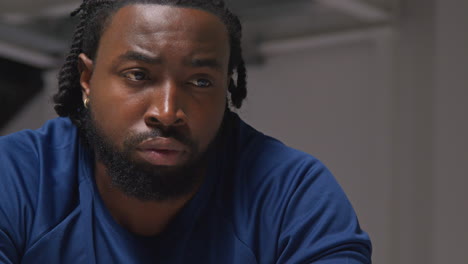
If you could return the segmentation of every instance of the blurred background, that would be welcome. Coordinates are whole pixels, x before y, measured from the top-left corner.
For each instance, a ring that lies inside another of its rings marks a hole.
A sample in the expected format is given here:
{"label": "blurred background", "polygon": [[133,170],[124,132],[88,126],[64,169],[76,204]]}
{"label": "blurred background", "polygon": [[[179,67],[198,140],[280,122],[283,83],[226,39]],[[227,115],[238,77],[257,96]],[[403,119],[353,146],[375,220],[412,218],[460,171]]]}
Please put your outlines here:
{"label": "blurred background", "polygon": [[[248,63],[248,100],[239,113],[254,127],[320,159],[330,168],[347,193],[357,212],[362,226],[372,237],[374,248],[374,263],[389,264],[418,264],[468,263],[466,252],[468,248],[468,173],[468,88],[468,31],[468,1],[448,0],[230,0],[230,6],[240,16],[244,26],[244,55]],[[74,0],[3,0],[0,4],[0,136],[24,129],[34,129],[55,116],[50,98],[57,88],[57,72],[68,49],[75,22],[67,16],[81,2]]]}

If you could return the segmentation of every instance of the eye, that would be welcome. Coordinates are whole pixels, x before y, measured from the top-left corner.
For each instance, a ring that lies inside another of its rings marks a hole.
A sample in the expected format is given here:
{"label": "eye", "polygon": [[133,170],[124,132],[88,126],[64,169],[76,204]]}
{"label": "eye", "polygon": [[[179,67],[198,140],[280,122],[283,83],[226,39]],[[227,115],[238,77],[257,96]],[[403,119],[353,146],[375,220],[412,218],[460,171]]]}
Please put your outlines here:
{"label": "eye", "polygon": [[133,70],[134,71],[129,71],[122,74],[122,76],[132,81],[139,81],[148,80],[149,78],[147,74],[143,71]]}
{"label": "eye", "polygon": [[209,80],[201,78],[197,79],[196,79],[190,82],[192,84],[198,87],[204,88],[212,86],[212,82]]}

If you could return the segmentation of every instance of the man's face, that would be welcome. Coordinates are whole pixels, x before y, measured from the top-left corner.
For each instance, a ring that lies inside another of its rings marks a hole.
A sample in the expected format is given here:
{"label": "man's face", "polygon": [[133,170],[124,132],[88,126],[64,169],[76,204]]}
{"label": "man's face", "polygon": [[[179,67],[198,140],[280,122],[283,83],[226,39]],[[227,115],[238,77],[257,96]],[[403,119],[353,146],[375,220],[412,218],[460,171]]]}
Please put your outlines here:
{"label": "man's face", "polygon": [[216,136],[221,124],[225,110],[228,81],[229,44],[228,33],[224,24],[215,15],[196,9],[147,4],[148,5],[131,5],[121,8],[113,17],[101,38],[96,58],[92,61],[82,54],[80,58],[83,66],[81,81],[84,97],[89,97],[91,113],[94,125],[104,139],[116,151],[124,152],[129,160],[149,170],[153,167],[175,172],[179,168],[185,168],[201,158]]}

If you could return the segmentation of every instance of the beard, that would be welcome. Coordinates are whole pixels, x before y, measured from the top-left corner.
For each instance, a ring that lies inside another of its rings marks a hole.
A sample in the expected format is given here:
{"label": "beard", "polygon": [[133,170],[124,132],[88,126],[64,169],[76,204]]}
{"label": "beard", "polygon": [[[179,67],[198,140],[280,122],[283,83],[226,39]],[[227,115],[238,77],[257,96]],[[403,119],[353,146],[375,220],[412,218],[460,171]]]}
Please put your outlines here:
{"label": "beard", "polygon": [[[97,159],[104,164],[111,179],[111,183],[125,194],[143,201],[165,201],[182,197],[191,193],[202,181],[204,177],[203,169],[207,165],[208,153],[211,152],[220,133],[220,129],[205,151],[200,153],[197,144],[186,134],[176,128],[172,127],[165,129],[155,127],[151,131],[143,133],[132,133],[127,136],[123,143],[123,147],[121,150],[113,143],[109,141],[94,119],[90,108],[84,113],[85,119],[83,125],[83,132],[87,146],[93,150]],[[174,138],[189,148],[189,156],[183,164],[171,166],[161,165],[156,165],[143,161],[136,160],[131,156],[135,151],[138,144],[150,138],[155,138],[159,137]]]}

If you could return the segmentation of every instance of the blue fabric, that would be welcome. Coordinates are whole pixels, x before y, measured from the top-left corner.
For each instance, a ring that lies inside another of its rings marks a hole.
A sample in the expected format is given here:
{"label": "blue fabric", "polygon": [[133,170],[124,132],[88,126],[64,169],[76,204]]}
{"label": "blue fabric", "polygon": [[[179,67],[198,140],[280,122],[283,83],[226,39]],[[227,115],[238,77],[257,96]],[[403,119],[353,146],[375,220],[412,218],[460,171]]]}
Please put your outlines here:
{"label": "blue fabric", "polygon": [[0,263],[204,263],[226,264],[233,263],[249,264],[260,263],[331,263],[335,264],[370,263],[371,246],[367,234],[361,230],[354,212],[344,193],[325,166],[309,155],[287,147],[278,141],[262,134],[247,125],[236,116],[232,115],[227,138],[221,148],[211,159],[206,179],[199,191],[162,234],[154,237],[140,237],[132,234],[116,223],[102,202],[93,179],[93,162],[87,150],[80,145],[76,129],[66,117],[52,120],[36,131],[24,131],[0,138]]}

